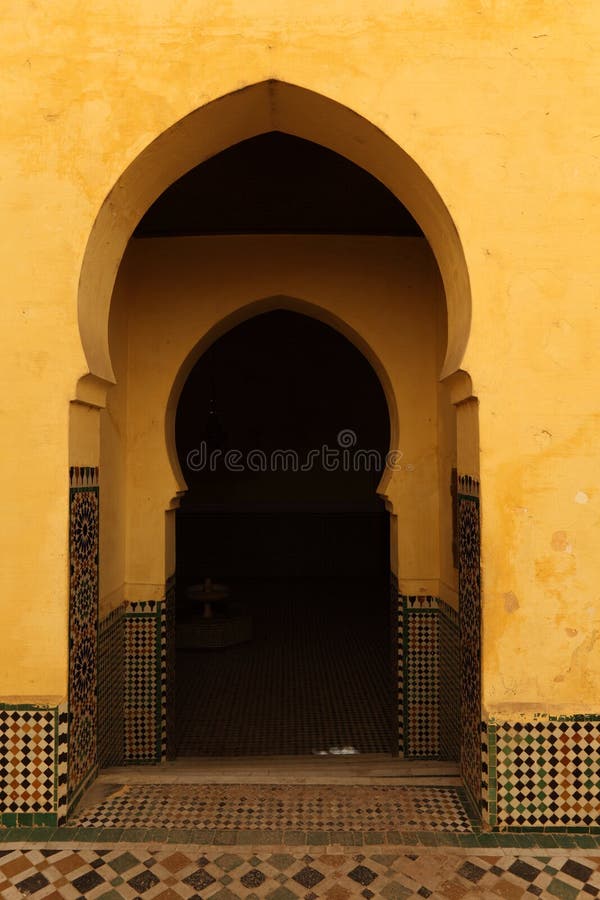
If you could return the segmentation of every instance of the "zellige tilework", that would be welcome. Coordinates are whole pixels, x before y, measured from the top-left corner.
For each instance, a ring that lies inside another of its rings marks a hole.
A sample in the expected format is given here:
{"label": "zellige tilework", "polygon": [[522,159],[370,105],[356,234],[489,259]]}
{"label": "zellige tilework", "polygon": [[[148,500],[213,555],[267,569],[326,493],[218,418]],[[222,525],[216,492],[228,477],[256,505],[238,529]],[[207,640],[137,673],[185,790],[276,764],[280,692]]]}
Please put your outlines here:
{"label": "zellige tilework", "polygon": [[176,695],[176,608],[175,579],[173,575],[167,582],[165,588],[165,598],[161,623],[161,760],[172,759],[176,756],[176,715],[175,711]]}
{"label": "zellige tilework", "polygon": [[536,896],[569,900],[600,895],[600,854],[596,853],[570,859],[556,851],[545,856],[534,853],[503,855],[474,850],[466,855],[450,848],[376,847],[372,848],[326,847],[244,846],[220,847],[198,845],[162,846],[144,843],[127,846],[82,846],[75,849],[49,848],[8,849],[0,858],[0,895],[12,898],[21,896],[102,898],[109,900],[144,898],[144,900],[213,897],[223,900],[322,900],[350,900],[354,898],[394,900],[431,898],[449,900],[478,897],[517,899]]}
{"label": "zellige tilework", "polygon": [[70,592],[69,615],[69,711],[70,715],[69,734],[68,782],[69,802],[73,801],[88,777],[92,774],[97,762],[96,740],[97,724],[97,654],[99,507],[98,469],[94,467],[70,467]]}
{"label": "zellige tilework", "polygon": [[458,759],[459,750],[460,694],[460,670],[458,614],[444,602],[432,596],[406,596],[400,598],[403,609],[401,617],[403,641],[402,656],[402,691],[403,706],[400,711],[403,722],[404,757]]}
{"label": "zellige tilework", "polygon": [[488,782],[487,801],[487,817],[490,825],[498,827],[531,828],[562,827],[587,829],[600,826],[600,716],[552,718],[546,716],[523,722],[491,722],[486,725]]}
{"label": "zellige tilework", "polygon": [[50,825],[54,825],[63,821],[66,815],[67,785],[67,723],[68,717],[66,703],[53,707],[31,705],[23,707],[0,703],[0,824],[17,825],[23,822]]}
{"label": "zellige tilework", "polygon": [[405,757],[437,758],[439,754],[439,648],[438,603],[436,598],[425,596],[405,597],[404,640],[405,689],[404,727],[405,737]]}
{"label": "zellige tilework", "polygon": [[134,763],[160,761],[162,744],[162,699],[161,648],[162,644],[161,625],[161,613],[162,603],[157,601],[129,603],[125,616],[125,681],[124,704],[124,751],[125,761]]}
{"label": "zellige tilework", "polygon": [[450,787],[429,787],[328,785],[152,784],[118,786],[113,794],[91,808],[80,808],[70,824],[86,827],[126,828],[130,827],[199,828],[234,830],[272,830],[391,831],[396,829],[471,832],[472,825],[459,789]]}
{"label": "zellige tilework", "polygon": [[104,767],[124,764],[124,682],[125,678],[124,637],[124,617],[125,605],[123,604],[112,611],[99,622],[98,635],[98,726],[97,747],[99,767]]}
{"label": "zellige tilework", "polygon": [[480,564],[480,526],[479,483],[468,475],[459,476],[458,492],[459,572],[459,593],[461,713],[461,771],[467,789],[476,803],[480,803],[482,788],[481,707],[481,633]]}
{"label": "zellige tilework", "polygon": [[442,760],[459,760],[461,735],[460,730],[460,692],[461,684],[460,661],[460,645],[458,612],[440,599],[439,605],[439,754]]}
{"label": "zellige tilework", "polygon": [[396,723],[394,733],[395,750],[400,754],[404,754],[405,750],[404,717],[405,688],[404,679],[404,598],[399,594],[397,577],[392,573],[390,583],[391,596],[390,601],[390,623],[392,647],[392,654],[393,676],[396,687],[395,708]]}

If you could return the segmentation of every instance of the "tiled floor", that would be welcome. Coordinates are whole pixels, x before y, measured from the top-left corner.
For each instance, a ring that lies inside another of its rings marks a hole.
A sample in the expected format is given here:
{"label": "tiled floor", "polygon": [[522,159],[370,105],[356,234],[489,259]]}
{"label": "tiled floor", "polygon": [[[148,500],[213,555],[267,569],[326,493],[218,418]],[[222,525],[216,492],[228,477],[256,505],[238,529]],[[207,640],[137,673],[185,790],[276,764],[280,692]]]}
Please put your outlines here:
{"label": "tiled floor", "polygon": [[514,900],[535,896],[553,900],[592,897],[600,895],[600,853],[556,851],[550,855],[509,851],[485,852],[398,847],[371,847],[360,852],[344,846],[290,848],[286,846],[208,847],[185,844],[156,846],[142,843],[94,848],[84,845],[66,848],[48,846],[0,849],[0,896],[5,900],[33,896],[39,900],[82,898],[89,900],[118,900],[122,898],[150,900],[175,900],[179,898],[227,900],[266,898],[270,900],[351,900],[355,898],[394,900],[405,898],[442,898],[446,900],[470,900],[475,897]]}
{"label": "tiled floor", "polygon": [[386,832],[400,829],[462,833],[471,832],[472,826],[462,789],[454,787],[417,787],[370,785],[175,784],[104,785],[107,796],[92,805],[82,805],[71,822],[72,826],[122,828],[199,828],[225,830]]}
{"label": "tiled floor", "polygon": [[[387,584],[338,585],[314,581],[232,587],[232,597],[243,602],[253,621],[252,641],[220,650],[180,650],[177,654],[177,752],[179,756],[218,756],[303,754],[337,745],[353,745],[363,753],[390,752],[392,745],[392,688]],[[186,621],[180,610],[178,622]]]}

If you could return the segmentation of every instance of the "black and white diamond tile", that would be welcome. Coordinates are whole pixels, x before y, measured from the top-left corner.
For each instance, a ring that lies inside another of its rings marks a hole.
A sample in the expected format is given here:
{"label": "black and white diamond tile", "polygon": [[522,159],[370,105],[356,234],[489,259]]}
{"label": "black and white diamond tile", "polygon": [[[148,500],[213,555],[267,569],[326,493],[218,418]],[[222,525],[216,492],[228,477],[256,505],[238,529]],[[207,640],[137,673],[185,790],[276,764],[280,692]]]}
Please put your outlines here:
{"label": "black and white diamond tile", "polygon": [[72,824],[85,827],[208,828],[236,830],[282,829],[342,831],[392,831],[396,829],[471,832],[472,825],[458,789],[442,787],[418,788],[407,787],[328,785],[301,785],[169,784],[122,785],[110,796],[91,807],[78,810]]}

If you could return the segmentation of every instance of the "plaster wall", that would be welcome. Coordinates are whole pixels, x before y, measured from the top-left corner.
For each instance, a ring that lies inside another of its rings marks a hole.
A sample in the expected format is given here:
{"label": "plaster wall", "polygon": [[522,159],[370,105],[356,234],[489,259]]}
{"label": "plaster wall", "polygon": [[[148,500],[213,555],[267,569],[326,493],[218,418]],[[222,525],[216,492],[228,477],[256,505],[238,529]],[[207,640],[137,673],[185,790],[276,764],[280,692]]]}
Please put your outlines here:
{"label": "plaster wall", "polygon": [[100,412],[100,447],[99,462],[102,474],[102,500],[100,506],[99,620],[122,603],[125,597],[126,534],[125,521],[127,498],[127,476],[126,467],[127,455],[128,341],[128,309],[122,304],[115,303],[111,309],[110,336],[113,362],[115,369],[116,384],[111,388],[109,402]]}
{"label": "plaster wall", "polygon": [[[99,210],[123,171],[153,140],[207,102],[264,79],[281,79],[327,96],[363,116],[415,160],[436,187],[456,225],[467,264],[473,301],[469,345],[461,366],[470,373],[479,405],[483,588],[483,695],[485,712],[517,718],[531,710],[574,713],[598,710],[600,620],[598,393],[600,380],[597,237],[599,227],[597,82],[600,11],[593,0],[578,3],[479,4],[468,0],[413,0],[387,8],[374,0],[295,4],[185,2],[181,0],[99,0],[83,14],[73,0],[36,5],[4,4],[1,41],[3,142],[0,265],[3,288],[0,380],[3,386],[1,445],[3,565],[0,570],[4,652],[0,660],[1,696],[66,694],[67,670],[69,405],[79,378],[88,372],[77,321],[77,296],[84,250]],[[138,214],[134,199],[152,195],[152,186],[134,184],[125,207],[114,193],[105,211],[110,227],[103,248],[110,258],[112,234],[133,230]],[[413,207],[420,191],[395,179],[394,166],[346,133],[347,144]],[[420,218],[442,268],[449,239],[424,201]],[[272,119],[256,117],[256,129],[273,127]],[[236,135],[240,117],[223,127]],[[280,126],[293,128],[293,114]]]}

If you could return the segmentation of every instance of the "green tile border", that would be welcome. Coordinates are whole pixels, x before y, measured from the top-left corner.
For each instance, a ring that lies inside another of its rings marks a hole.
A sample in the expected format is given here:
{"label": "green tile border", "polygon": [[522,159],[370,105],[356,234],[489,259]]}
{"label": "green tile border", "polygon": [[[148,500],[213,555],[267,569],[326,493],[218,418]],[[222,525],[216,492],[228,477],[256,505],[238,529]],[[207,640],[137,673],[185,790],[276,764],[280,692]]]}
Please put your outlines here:
{"label": "green tile border", "polygon": [[11,703],[0,700],[0,710],[5,711],[24,711],[28,712],[35,711],[55,711],[64,704],[66,703],[66,698],[64,698],[58,703],[53,705],[45,703]]}
{"label": "green tile border", "polygon": [[359,832],[353,831],[276,831],[254,830],[232,831],[205,829],[148,829],[144,828],[126,829],[110,828],[28,827],[24,826],[0,829],[0,843],[79,843],[87,845],[112,843],[175,844],[230,846],[319,846],[340,845],[350,847],[403,846],[420,847],[496,848],[505,847],[534,850],[585,849],[600,850],[600,834],[531,832],[477,832],[469,833],[422,831]]}

